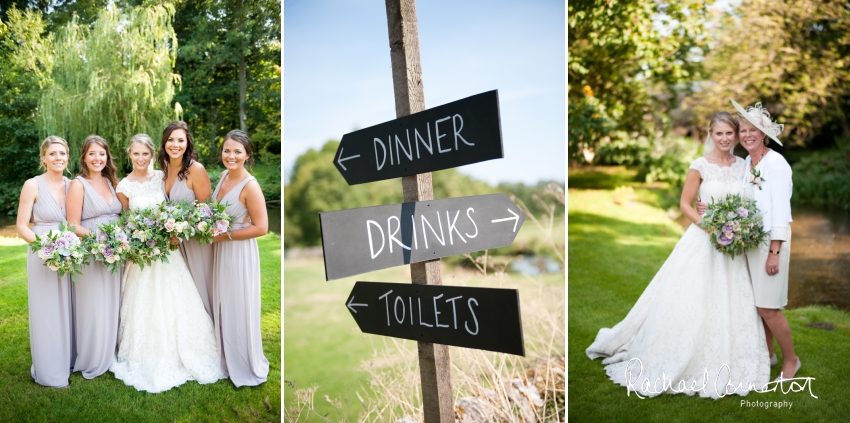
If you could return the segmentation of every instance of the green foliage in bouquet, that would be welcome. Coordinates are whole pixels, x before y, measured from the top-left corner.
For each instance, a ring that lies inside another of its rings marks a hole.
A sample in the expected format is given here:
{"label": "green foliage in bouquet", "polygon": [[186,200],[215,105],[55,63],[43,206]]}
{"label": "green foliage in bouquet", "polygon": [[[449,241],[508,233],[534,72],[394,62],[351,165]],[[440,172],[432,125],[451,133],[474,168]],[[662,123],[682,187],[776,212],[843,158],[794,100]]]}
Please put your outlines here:
{"label": "green foliage in bouquet", "polygon": [[733,258],[759,246],[767,241],[768,235],[762,227],[762,218],[755,202],[744,198],[738,194],[730,194],[720,201],[715,201],[713,196],[703,218],[699,223],[703,228],[708,229],[711,241],[717,250]]}

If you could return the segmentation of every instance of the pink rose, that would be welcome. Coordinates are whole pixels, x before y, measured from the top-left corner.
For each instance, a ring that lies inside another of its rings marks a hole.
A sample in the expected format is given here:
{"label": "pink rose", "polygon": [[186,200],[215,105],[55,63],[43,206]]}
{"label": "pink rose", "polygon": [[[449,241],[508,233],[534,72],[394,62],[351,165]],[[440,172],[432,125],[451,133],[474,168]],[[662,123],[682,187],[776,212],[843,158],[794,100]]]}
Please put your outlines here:
{"label": "pink rose", "polygon": [[758,185],[760,185],[761,181],[761,178],[760,177],[756,177],[755,179],[754,177],[754,182]]}
{"label": "pink rose", "polygon": [[748,176],[748,181],[752,183],[754,180],[754,175],[750,174]]}
{"label": "pink rose", "polygon": [[167,231],[168,232],[172,232],[175,226],[175,221],[173,218],[166,220],[165,225],[164,225]]}

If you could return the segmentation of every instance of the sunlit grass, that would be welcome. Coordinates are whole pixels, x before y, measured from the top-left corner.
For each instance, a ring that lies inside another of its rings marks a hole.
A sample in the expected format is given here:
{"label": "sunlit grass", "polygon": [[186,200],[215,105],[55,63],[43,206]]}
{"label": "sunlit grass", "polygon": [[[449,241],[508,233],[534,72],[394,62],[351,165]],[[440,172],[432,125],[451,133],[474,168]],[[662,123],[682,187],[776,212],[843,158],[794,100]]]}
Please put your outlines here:
{"label": "sunlit grass", "polygon": [[280,290],[280,237],[268,234],[259,240],[262,282],[262,312],[261,323],[265,356],[271,362],[268,382],[257,387],[243,387],[238,389],[227,379],[203,386],[193,381],[159,394],[140,392],[118,380],[109,372],[92,380],[85,380],[79,372],[72,375],[70,389],[45,388],[35,383],[29,373],[31,362],[29,343],[27,305],[26,248],[20,244],[0,244],[0,349],[0,421],[89,421],[93,422],[154,421],[279,421],[281,417],[280,391],[281,387]]}
{"label": "sunlit grass", "polygon": [[[623,319],[670,253],[682,234],[681,227],[670,219],[659,203],[638,199],[633,203],[616,204],[611,188],[621,185],[622,179],[611,182],[625,171],[613,169],[609,174],[598,172],[585,179],[571,171],[570,187],[574,177],[581,181],[594,180],[584,186],[590,188],[596,186],[609,189],[573,189],[569,190],[568,261],[569,298],[568,317],[569,420],[584,421],[700,421],[756,422],[795,421],[802,422],[843,421],[850,412],[846,394],[850,389],[850,361],[837,357],[850,357],[850,315],[842,310],[815,306],[786,311],[797,351],[803,362],[799,377],[812,377],[812,392],[820,398],[813,398],[808,392],[751,394],[744,398],[736,396],[713,400],[677,395],[663,395],[657,398],[640,400],[633,395],[626,397],[626,389],[609,381],[599,360],[591,361],[585,354],[600,328],[612,326]],[[765,402],[793,402],[792,408],[750,408],[741,406],[741,399]],[[777,377],[779,369],[775,366],[770,376]],[[635,192],[642,188],[638,183]]]}

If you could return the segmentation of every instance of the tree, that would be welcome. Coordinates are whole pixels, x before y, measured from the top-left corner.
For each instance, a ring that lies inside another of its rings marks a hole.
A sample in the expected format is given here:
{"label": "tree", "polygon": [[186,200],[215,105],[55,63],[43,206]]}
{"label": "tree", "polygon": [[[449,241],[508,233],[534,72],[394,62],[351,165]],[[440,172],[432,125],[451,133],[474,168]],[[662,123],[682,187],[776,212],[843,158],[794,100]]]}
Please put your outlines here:
{"label": "tree", "polygon": [[275,0],[205,0],[181,3],[176,14],[175,30],[181,42],[176,69],[183,77],[183,88],[174,98],[183,106],[185,118],[194,130],[201,155],[212,159],[222,136],[232,129],[243,128],[251,137],[257,152],[280,154],[280,3]]}
{"label": "tree", "polygon": [[[397,203],[403,202],[402,185],[400,179],[386,180],[349,186],[333,163],[339,145],[338,141],[327,141],[319,151],[311,149],[297,158],[288,184],[284,189],[285,204],[284,217],[286,223],[284,236],[286,247],[320,245],[321,241],[321,232],[317,213],[322,212]],[[434,199],[486,194],[497,192],[486,183],[462,174],[453,168],[432,173]]]}
{"label": "tree", "polygon": [[[607,134],[598,129],[609,131],[614,129],[652,136],[667,119],[667,114],[674,104],[683,83],[690,81],[699,75],[700,66],[699,59],[703,52],[706,40],[704,24],[708,19],[707,5],[711,3],[693,0],[670,2],[659,0],[584,0],[569,3],[568,30],[569,55],[568,60],[569,83],[568,88],[569,113],[580,112],[588,117],[569,124],[589,124],[592,128],[571,128],[569,136],[571,160],[582,160],[577,152],[586,149],[594,150],[599,138]],[[578,138],[585,133],[589,138]],[[584,100],[588,97],[593,97],[592,101]],[[614,125],[604,123],[610,120]]]}
{"label": "tree", "polygon": [[720,16],[714,42],[717,46],[706,56],[706,66],[710,74],[710,82],[702,84],[702,90],[686,100],[685,106],[694,111],[696,118],[705,119],[720,110],[731,110],[730,97],[745,106],[761,101],[786,126],[781,139],[788,145],[805,145],[823,131],[827,132],[831,143],[834,135],[839,134],[850,143],[850,44],[850,5],[845,1],[813,0],[791,0],[780,2],[765,0],[749,0],[741,3],[734,11]]}
{"label": "tree", "polygon": [[[38,131],[36,123],[36,111],[39,94],[37,76],[21,64],[26,61],[14,60],[14,51],[21,40],[4,21],[0,19],[0,86],[0,212],[12,212],[16,210],[19,191],[23,181],[37,174],[39,146]],[[40,32],[43,28],[43,23],[35,13],[22,14],[17,10],[16,21],[13,25],[17,29],[26,28],[34,32]]]}
{"label": "tree", "polygon": [[[73,20],[59,31],[54,44],[52,60],[45,60],[44,72],[48,80],[39,103],[39,123],[42,135],[61,135],[71,144],[72,156],[78,151],[83,139],[90,134],[99,134],[114,146],[112,153],[117,163],[123,163],[126,156],[124,148],[132,135],[139,133],[158,134],[169,121],[179,117],[179,108],[171,109],[175,87],[180,81],[179,75],[173,73],[177,40],[171,25],[174,9],[168,2],[160,5],[133,7],[122,11],[113,5],[101,11],[92,27],[84,26]],[[32,49],[24,45],[21,51],[26,52]]]}

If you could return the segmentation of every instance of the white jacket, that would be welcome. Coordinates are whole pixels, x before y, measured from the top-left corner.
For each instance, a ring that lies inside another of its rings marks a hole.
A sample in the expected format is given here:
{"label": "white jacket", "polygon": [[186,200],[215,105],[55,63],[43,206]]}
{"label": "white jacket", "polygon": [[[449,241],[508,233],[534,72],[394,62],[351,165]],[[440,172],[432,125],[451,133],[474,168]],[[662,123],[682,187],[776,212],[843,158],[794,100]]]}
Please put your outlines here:
{"label": "white jacket", "polygon": [[[760,191],[757,186],[752,187],[756,204],[762,215],[763,228],[770,233],[770,240],[787,241],[790,232],[791,212],[790,200],[792,193],[792,171],[790,166],[781,154],[770,150],[756,167],[763,180]],[[745,161],[745,172],[743,176],[743,183],[745,187],[749,182],[751,159],[749,155]]]}

